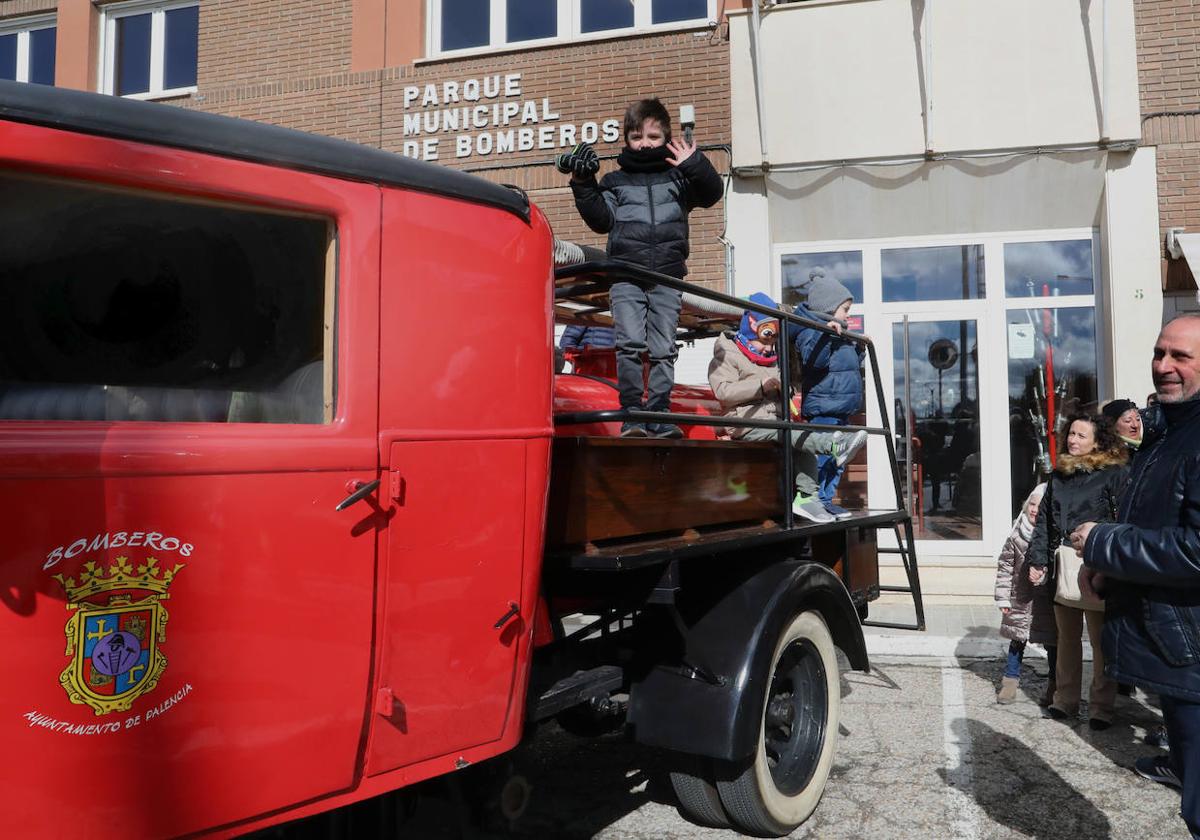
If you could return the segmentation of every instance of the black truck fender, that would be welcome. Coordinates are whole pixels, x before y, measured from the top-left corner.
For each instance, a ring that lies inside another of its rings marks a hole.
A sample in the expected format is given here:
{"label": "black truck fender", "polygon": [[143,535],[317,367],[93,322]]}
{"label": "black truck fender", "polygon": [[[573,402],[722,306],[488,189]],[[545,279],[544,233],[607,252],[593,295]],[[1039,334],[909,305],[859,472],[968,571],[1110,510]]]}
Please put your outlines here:
{"label": "black truck fender", "polygon": [[728,593],[687,630],[686,659],[693,669],[658,665],[630,689],[628,717],[634,739],[643,744],[734,762],[751,755],[757,749],[763,704],[776,641],[789,622],[799,613],[813,609],[823,617],[837,646],[843,651],[854,669],[868,672],[870,667],[863,633],[853,602],[840,578],[827,567],[810,561],[787,560],[766,566]]}

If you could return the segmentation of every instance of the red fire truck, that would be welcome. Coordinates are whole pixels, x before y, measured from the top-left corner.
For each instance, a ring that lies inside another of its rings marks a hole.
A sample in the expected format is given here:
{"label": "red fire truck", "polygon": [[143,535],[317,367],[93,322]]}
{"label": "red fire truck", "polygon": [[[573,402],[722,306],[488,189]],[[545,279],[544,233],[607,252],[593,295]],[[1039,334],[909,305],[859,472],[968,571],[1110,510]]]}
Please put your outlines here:
{"label": "red fire truck", "polygon": [[817,807],[835,749],[840,698],[836,646],[858,670],[869,667],[860,622],[879,590],[876,532],[892,533],[921,619],[911,524],[902,504],[829,525],[797,525],[790,511],[791,447],[722,441],[711,392],[678,386],[668,418],[686,427],[683,441],[621,440],[614,383],[582,372],[554,375],[553,323],[606,323],[607,284],[620,275],[688,291],[681,340],[716,334],[745,303],[600,258],[554,269],[550,226],[521,191],[354,144],[177,108],[0,81],[0,302],[0,507],[4,512],[0,629],[10,642],[0,699],[3,820],[10,836],[124,836],[235,835],[379,796],[505,754],[540,720],[576,727],[625,725],[636,740],[671,752],[682,813],[695,821],[769,834],[787,833]]}

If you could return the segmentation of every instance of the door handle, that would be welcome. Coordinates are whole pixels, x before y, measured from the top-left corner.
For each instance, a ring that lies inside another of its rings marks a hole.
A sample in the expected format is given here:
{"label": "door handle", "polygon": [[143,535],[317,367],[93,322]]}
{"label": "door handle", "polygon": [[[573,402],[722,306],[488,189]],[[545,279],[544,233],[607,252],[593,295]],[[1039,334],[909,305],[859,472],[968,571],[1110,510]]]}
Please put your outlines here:
{"label": "door handle", "polygon": [[509,610],[494,623],[494,629],[498,630],[502,628],[513,618],[519,616],[519,606],[514,602],[510,601],[508,605]]}
{"label": "door handle", "polygon": [[355,481],[351,482],[351,486],[355,488],[352,492],[335,507],[335,511],[341,511],[354,504],[366,498],[380,486],[380,480],[374,480],[366,483],[359,481]]}

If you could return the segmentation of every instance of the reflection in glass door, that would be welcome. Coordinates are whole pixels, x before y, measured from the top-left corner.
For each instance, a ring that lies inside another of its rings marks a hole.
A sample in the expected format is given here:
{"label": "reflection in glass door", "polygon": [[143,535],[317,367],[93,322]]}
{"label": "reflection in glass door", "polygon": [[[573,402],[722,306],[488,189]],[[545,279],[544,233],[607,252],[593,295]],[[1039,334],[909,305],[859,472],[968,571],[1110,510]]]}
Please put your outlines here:
{"label": "reflection in glass door", "polygon": [[917,540],[982,540],[982,499],[977,322],[973,319],[894,322],[892,338],[896,427],[904,445],[897,450],[907,474]]}

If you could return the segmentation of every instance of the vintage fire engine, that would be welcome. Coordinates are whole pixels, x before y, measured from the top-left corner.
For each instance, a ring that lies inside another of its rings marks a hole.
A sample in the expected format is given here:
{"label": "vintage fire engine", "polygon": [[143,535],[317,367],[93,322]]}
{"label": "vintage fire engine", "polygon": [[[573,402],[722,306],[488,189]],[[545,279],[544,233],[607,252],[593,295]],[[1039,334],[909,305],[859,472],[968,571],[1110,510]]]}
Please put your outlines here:
{"label": "vintage fire engine", "polygon": [[[786,834],[817,807],[836,747],[840,700],[836,646],[855,669],[869,668],[860,622],[881,589],[911,590],[922,623],[911,523],[900,503],[828,525],[798,525],[789,508],[792,448],[718,439],[719,409],[707,389],[677,386],[668,420],[685,425],[684,440],[621,440],[615,384],[585,371],[554,375],[553,322],[606,323],[608,284],[620,276],[686,291],[681,341],[716,334],[746,303],[599,257],[554,269],[550,226],[519,190],[349,143],[183,109],[0,81],[0,303],[0,502],[4,515],[0,628],[8,642],[0,710],[4,826],[12,837],[162,837],[202,833],[230,836],[345,806],[478,764],[512,749],[535,722],[556,718],[577,731],[624,726],[635,740],[671,752],[680,810],[692,820],[763,834]],[[879,550],[900,554],[909,585],[879,586]],[[880,452],[895,461],[885,418]],[[880,547],[876,532],[894,534],[894,548]]]}

